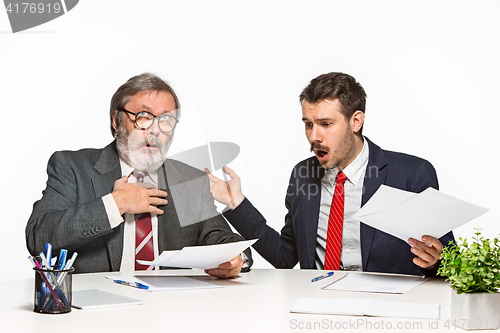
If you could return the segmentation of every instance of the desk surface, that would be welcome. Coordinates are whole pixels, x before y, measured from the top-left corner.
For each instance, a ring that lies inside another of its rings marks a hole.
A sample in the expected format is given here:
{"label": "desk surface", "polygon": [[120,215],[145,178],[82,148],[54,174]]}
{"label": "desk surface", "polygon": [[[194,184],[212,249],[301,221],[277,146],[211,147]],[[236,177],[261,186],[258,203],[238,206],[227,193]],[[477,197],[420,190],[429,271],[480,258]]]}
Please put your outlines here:
{"label": "desk surface", "polygon": [[[220,280],[208,276],[199,270],[162,271],[161,275],[177,275],[190,276],[222,286],[216,289],[151,292],[116,284],[104,276],[121,274],[115,273],[80,274],[73,276],[73,290],[100,288],[145,300],[144,305],[84,310],[73,309],[71,313],[56,315],[37,314],[33,312],[34,279],[25,279],[17,281],[0,283],[0,331],[5,332],[41,332],[58,328],[72,332],[135,332],[152,329],[158,332],[280,332],[313,331],[314,326],[319,331],[363,331],[386,330],[412,332],[441,331],[456,330],[453,326],[447,326],[450,312],[451,289],[443,279],[432,279],[401,295],[324,290],[320,288],[332,282],[327,279],[311,284],[311,279],[325,272],[312,270],[289,270],[255,269],[234,279]],[[349,316],[294,314],[288,311],[299,297],[336,298],[366,298],[390,301],[440,304],[440,320]]]}

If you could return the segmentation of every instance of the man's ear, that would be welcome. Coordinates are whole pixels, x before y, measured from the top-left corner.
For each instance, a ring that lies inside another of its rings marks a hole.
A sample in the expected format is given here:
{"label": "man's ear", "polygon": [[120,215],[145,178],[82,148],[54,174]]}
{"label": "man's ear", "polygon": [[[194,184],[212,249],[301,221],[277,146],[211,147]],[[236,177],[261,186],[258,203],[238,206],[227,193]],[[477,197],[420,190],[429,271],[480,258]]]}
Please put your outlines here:
{"label": "man's ear", "polygon": [[115,131],[117,131],[118,127],[118,122],[117,115],[118,117],[118,112],[119,111],[115,110],[113,115],[112,118],[112,125]]}
{"label": "man's ear", "polygon": [[363,112],[359,110],[355,111],[351,118],[350,123],[353,132],[358,133],[361,129],[364,123],[365,116],[364,112]]}

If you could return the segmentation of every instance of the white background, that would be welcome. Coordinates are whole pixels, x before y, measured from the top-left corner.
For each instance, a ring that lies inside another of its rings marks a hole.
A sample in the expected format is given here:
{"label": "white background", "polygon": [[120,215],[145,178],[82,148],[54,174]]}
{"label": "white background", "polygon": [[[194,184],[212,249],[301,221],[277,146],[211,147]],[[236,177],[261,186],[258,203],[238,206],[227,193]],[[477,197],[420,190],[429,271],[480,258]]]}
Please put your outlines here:
{"label": "white background", "polygon": [[[418,155],[432,162],[438,173],[441,191],[467,201],[490,208],[490,212],[455,231],[456,236],[471,237],[474,227],[482,227],[484,234],[492,238],[500,233],[498,151],[495,131],[499,118],[500,38],[500,1],[202,1],[110,1],[84,0],[64,16],[28,31],[12,34],[6,12],[0,9],[0,83],[2,162],[4,168],[1,189],[0,281],[33,276],[25,244],[25,228],[33,203],[40,198],[46,182],[45,168],[50,155],[56,150],[105,147],[112,139],[109,129],[109,101],[115,90],[131,76],[148,71],[153,72],[171,82],[185,108],[171,150],[175,153],[213,141],[237,142],[242,152],[231,165],[241,176],[245,193],[275,229],[281,230],[285,213],[284,198],[291,169],[298,162],[311,154],[304,134],[298,95],[311,79],[325,72],[340,71],[353,75],[364,87],[368,96],[364,134],[383,148]],[[271,267],[255,253],[257,268]]]}

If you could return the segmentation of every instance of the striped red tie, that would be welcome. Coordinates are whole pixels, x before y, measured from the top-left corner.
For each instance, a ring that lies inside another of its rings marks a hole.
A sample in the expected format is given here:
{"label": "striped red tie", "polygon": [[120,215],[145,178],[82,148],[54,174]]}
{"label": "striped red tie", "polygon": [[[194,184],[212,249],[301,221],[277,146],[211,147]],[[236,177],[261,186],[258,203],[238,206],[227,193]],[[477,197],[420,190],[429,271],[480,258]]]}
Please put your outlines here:
{"label": "striped red tie", "polygon": [[[135,249],[136,247],[135,256],[135,270],[145,270],[152,269],[152,266],[142,265],[137,262],[137,260],[153,261],[154,259],[153,235],[152,228],[151,217],[150,213],[145,213],[141,214],[136,214],[136,222]],[[136,178],[138,183],[144,183],[144,173],[140,171],[134,170],[133,174]]]}
{"label": "striped red tie", "polygon": [[324,269],[327,270],[339,270],[340,268],[341,249],[342,241],[343,222],[344,212],[344,184],[346,177],[342,171],[339,171],[336,178],[336,184],[330,210],[327,232],[327,240]]}

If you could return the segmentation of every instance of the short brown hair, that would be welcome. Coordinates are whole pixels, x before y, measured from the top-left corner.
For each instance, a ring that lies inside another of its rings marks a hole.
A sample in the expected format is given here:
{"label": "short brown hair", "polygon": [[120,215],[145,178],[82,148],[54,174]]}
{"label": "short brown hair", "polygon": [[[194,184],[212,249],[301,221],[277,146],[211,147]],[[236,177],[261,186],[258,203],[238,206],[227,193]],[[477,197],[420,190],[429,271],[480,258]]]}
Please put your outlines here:
{"label": "short brown hair", "polygon": [[346,120],[349,121],[355,111],[359,110],[365,113],[366,98],[366,94],[363,88],[355,79],[355,78],[347,74],[339,72],[333,72],[331,73],[323,74],[311,80],[309,84],[302,92],[299,97],[299,100],[301,104],[305,101],[312,104],[315,104],[327,99],[330,100],[338,99],[341,104],[341,110]]}
{"label": "short brown hair", "polygon": [[[125,83],[119,87],[112,97],[110,105],[110,127],[113,137],[116,132],[113,126],[113,117],[119,108],[123,108],[130,101],[131,97],[140,92],[165,92],[171,94],[174,99],[177,112],[177,118],[180,118],[180,103],[172,87],[167,82],[155,75],[150,73],[145,73],[131,77],[126,83]],[[123,116],[120,113],[117,120],[120,125]]]}

